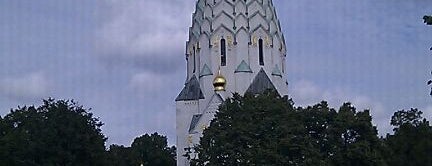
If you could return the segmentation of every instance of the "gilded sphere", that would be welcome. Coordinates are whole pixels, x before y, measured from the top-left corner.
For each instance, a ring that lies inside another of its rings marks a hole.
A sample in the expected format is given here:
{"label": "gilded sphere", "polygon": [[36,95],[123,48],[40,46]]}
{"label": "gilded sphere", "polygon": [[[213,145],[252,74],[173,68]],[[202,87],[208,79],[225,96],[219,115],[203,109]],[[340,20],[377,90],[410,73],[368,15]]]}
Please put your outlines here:
{"label": "gilded sphere", "polygon": [[213,82],[214,87],[215,91],[223,91],[225,90],[226,80],[223,76],[219,74],[219,75],[216,76]]}

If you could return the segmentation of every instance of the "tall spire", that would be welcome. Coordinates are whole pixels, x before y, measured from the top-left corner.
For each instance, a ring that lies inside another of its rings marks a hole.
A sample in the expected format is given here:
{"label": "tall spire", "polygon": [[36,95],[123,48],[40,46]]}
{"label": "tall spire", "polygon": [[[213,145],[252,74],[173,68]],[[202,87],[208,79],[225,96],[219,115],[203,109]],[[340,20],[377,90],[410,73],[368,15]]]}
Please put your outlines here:
{"label": "tall spire", "polygon": [[177,141],[177,166],[189,166],[189,160],[183,155],[187,152],[183,149],[199,144],[199,138],[203,132],[196,126],[209,126],[222,101],[234,93],[244,94],[249,93],[257,94],[269,89],[275,90],[282,96],[287,95],[288,89],[286,82],[285,63],[286,51],[285,42],[272,0],[197,0],[196,9],[192,17],[192,25],[189,29],[189,38],[186,43],[187,77],[189,81],[179,95],[176,101]]}
{"label": "tall spire", "polygon": [[234,35],[243,30],[251,34],[260,29],[263,29],[268,35],[272,36],[273,40],[277,40],[280,45],[274,46],[285,51],[286,48],[283,34],[282,34],[280,25],[272,0],[239,0],[235,1],[231,0],[199,0],[196,5],[196,9],[192,19],[192,26],[189,31],[190,35],[189,41],[198,40],[203,34],[209,37],[217,30],[222,29]]}
{"label": "tall spire", "polygon": [[[208,78],[205,76],[216,75],[216,73],[209,73],[209,71],[218,71],[219,66],[223,72],[226,86],[222,89],[232,92],[244,93],[247,90],[248,84],[262,68],[267,73],[272,73],[270,81],[280,81],[274,84],[281,95],[287,93],[286,81],[284,70],[280,73],[275,70],[275,66],[285,67],[286,48],[284,39],[272,0],[198,0],[196,3],[196,10],[193,14],[192,21],[192,25],[189,30],[189,39],[186,46],[188,69],[188,79],[195,75],[200,78],[200,83],[205,87],[207,83],[201,80]],[[205,70],[204,74],[195,72],[196,68]]]}

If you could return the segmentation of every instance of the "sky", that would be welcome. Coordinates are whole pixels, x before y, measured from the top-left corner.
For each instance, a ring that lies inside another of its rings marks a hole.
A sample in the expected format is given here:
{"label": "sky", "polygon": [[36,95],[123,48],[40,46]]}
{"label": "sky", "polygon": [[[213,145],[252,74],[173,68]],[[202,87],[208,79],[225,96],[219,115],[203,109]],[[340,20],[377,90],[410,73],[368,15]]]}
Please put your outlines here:
{"label": "sky", "polygon": [[[42,100],[51,97],[58,99],[72,99],[92,111],[105,124],[101,129],[108,138],[107,144],[120,144],[128,146],[136,136],[157,132],[167,136],[170,144],[175,144],[175,104],[174,100],[182,88],[186,77],[185,45],[196,0],[112,0],[100,1],[78,0],[0,0],[0,116],[6,115],[11,109],[26,105],[42,105]],[[381,135],[392,131],[389,120],[394,111],[404,109],[417,108],[424,112],[424,118],[432,119],[432,100],[425,82],[432,77],[429,74],[432,69],[432,52],[428,50],[432,44],[432,27],[423,24],[422,15],[431,14],[432,0],[366,0],[358,1],[336,0],[273,0],[287,45],[287,74],[290,96],[298,106],[312,105],[322,100],[328,101],[331,106],[336,108],[349,101],[360,110],[369,109]]]}

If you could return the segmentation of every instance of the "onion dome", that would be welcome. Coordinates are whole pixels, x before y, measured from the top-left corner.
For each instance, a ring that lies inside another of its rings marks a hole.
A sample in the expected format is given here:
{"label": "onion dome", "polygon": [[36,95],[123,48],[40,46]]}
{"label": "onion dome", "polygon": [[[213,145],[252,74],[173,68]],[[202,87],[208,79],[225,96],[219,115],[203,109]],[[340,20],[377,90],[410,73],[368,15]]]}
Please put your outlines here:
{"label": "onion dome", "polygon": [[226,82],[226,78],[225,80],[224,76],[221,75],[220,71],[219,69],[218,74],[214,79],[213,82],[214,90],[217,91],[225,91]]}

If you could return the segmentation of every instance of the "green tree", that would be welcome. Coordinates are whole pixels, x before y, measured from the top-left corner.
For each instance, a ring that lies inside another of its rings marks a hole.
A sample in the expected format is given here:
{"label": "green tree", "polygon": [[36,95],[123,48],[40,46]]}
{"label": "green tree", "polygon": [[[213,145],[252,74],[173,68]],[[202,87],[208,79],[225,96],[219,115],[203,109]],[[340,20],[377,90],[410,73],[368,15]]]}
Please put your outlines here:
{"label": "green tree", "polygon": [[110,165],[115,166],[128,166],[133,165],[132,161],[133,161],[132,157],[131,148],[129,147],[125,147],[121,145],[111,145],[108,152],[109,157],[108,158]]}
{"label": "green tree", "polygon": [[219,107],[219,111],[211,122],[210,127],[204,131],[204,135],[201,139],[200,144],[194,149],[200,157],[192,160],[192,164],[197,165],[278,165],[290,162],[299,163],[303,161],[301,155],[309,155],[308,149],[300,146],[308,146],[307,140],[302,137],[295,138],[296,133],[303,133],[304,129],[301,125],[297,125],[300,121],[295,112],[291,102],[285,98],[281,98],[274,91],[257,96],[247,94],[243,97],[235,93],[233,98],[228,99]]}
{"label": "green tree", "polygon": [[424,23],[428,25],[432,25],[432,16],[425,15],[423,18],[424,19]]}
{"label": "green tree", "polygon": [[432,158],[430,158],[430,154],[432,154],[432,127],[426,119],[422,118],[422,112],[416,109],[412,109],[408,110],[402,110],[395,113],[394,114],[391,120],[391,125],[394,126],[394,135],[387,134],[385,141],[389,150],[387,158],[389,165],[400,166],[410,165],[415,166],[419,165],[426,166],[432,166]]}
{"label": "green tree", "polygon": [[130,148],[132,161],[131,160],[132,165],[138,165],[142,164],[145,166],[168,166],[172,165],[172,166],[176,165],[176,161],[175,157],[176,155],[176,151],[175,147],[168,147],[167,142],[167,138],[158,134],[159,133],[155,133],[150,135],[146,134],[142,136],[135,138]]}
{"label": "green tree", "polygon": [[4,135],[0,137],[0,165],[42,165],[46,166],[63,165],[80,165],[84,166],[89,165],[104,165],[105,157],[105,148],[104,144],[106,139],[101,132],[102,123],[84,108],[72,101],[64,100],[54,101],[54,99],[43,100],[43,105],[38,107],[31,106],[19,107],[13,110],[3,118],[3,124],[4,126],[1,131]]}
{"label": "green tree", "polygon": [[[428,80],[428,83],[427,84],[431,87],[431,91],[429,95],[431,95],[432,97],[432,79]],[[431,77],[432,75],[432,70],[431,72]],[[431,47],[431,49],[432,49],[432,48]]]}
{"label": "green tree", "polygon": [[329,128],[331,140],[334,140],[333,145],[337,147],[335,151],[333,152],[334,156],[330,156],[332,165],[340,165],[361,166],[366,165],[370,166],[377,165],[381,166],[386,164],[381,153],[382,143],[377,134],[377,130],[375,126],[373,126],[369,110],[366,110],[361,112],[357,112],[355,107],[354,107],[349,103],[345,103],[340,108],[335,117],[334,122],[330,122],[331,127]]}
{"label": "green tree", "polygon": [[127,166],[134,165],[138,166],[142,164],[144,166],[174,166],[176,163],[175,155],[176,157],[176,150],[174,146],[168,148],[167,141],[167,137],[155,133],[150,135],[146,134],[139,137],[135,138],[130,148],[118,145],[111,145],[108,152],[109,156],[110,165],[115,166]]}
{"label": "green tree", "polygon": [[300,107],[294,109],[292,101],[285,97],[280,97],[276,92],[266,92],[260,95],[253,95],[247,94],[243,97],[237,94],[223,103],[208,129],[204,130],[203,136],[200,141],[200,145],[190,150],[188,155],[193,156],[192,152],[197,153],[198,157],[191,160],[192,165],[355,165],[385,165],[380,149],[382,143],[378,137],[376,128],[372,125],[369,111],[357,112],[354,107],[347,103],[342,106],[339,111],[329,108],[327,102],[322,102],[314,106],[304,108]]}
{"label": "green tree", "polygon": [[314,148],[318,150],[320,159],[314,157],[320,161],[322,165],[382,165],[386,165],[382,155],[381,154],[382,142],[377,136],[377,129],[371,124],[372,118],[368,110],[361,112],[357,112],[355,108],[349,103],[343,104],[338,111],[329,107],[325,101],[318,104],[304,108],[299,107],[298,112],[302,117],[303,124],[307,130],[306,135],[310,136],[310,141]]}

